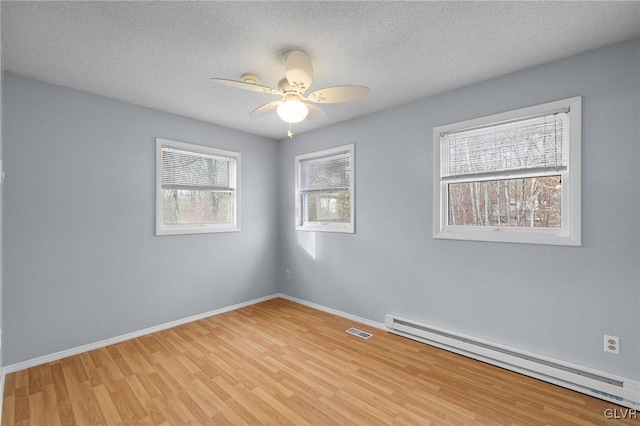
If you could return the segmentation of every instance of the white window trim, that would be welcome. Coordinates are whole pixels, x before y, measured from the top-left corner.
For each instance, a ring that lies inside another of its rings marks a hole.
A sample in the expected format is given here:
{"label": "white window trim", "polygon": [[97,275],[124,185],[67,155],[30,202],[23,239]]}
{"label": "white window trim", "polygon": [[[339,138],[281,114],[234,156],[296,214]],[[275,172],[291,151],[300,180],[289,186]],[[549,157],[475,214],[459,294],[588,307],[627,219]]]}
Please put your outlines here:
{"label": "white window trim", "polygon": [[[539,244],[575,246],[581,246],[581,137],[582,97],[575,97],[456,123],[435,127],[433,133],[434,178],[433,197],[434,214],[433,219],[433,234],[435,239],[446,239]],[[553,229],[479,226],[448,226],[448,201],[447,184],[441,180],[441,138],[444,133],[457,131],[554,112],[569,108],[569,163],[566,171],[557,174],[562,174],[562,228]]]}
{"label": "white window trim", "polygon": [[[240,191],[240,173],[241,153],[181,142],[160,138],[156,138],[156,235],[173,235],[230,232],[235,232],[240,231],[240,202],[241,198]],[[232,215],[233,219],[232,224],[164,224],[163,215],[162,164],[162,147],[168,147],[190,152],[209,155],[232,158],[235,160],[235,165],[230,174],[230,184],[235,190],[235,194],[234,211]]]}
{"label": "white window trim", "polygon": [[[354,144],[350,144],[315,152],[296,156],[295,157],[295,216],[296,230],[303,231],[325,232],[348,233],[355,233],[355,189],[354,184],[355,180],[355,167]],[[351,170],[349,186],[350,190],[350,223],[322,222],[304,222],[303,216],[302,195],[300,191],[300,162],[304,160],[329,156],[345,152],[349,152],[351,159]]]}

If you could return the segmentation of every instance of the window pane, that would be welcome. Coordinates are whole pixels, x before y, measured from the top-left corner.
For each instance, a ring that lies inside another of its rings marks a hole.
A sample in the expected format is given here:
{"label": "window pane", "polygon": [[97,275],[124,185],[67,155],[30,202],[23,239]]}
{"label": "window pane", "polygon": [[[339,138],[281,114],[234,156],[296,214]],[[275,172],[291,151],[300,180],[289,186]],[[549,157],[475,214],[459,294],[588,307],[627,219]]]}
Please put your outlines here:
{"label": "window pane", "polygon": [[346,191],[318,192],[305,194],[305,204],[307,208],[307,221],[312,222],[332,222],[349,223],[351,214],[350,192]]}
{"label": "window pane", "polygon": [[497,180],[448,184],[449,199],[448,214],[448,225],[453,226],[527,227],[550,228],[562,228],[561,195],[561,176],[552,176]]}
{"label": "window pane", "polygon": [[182,186],[207,187],[215,186],[218,187],[229,187],[230,158],[218,158],[196,153],[183,152],[172,149],[164,148],[162,154],[162,178],[163,188],[182,185]]}
{"label": "window pane", "polygon": [[165,224],[231,224],[232,220],[234,193],[228,192],[198,190],[163,189],[163,203],[164,207],[163,218]]}
{"label": "window pane", "polygon": [[350,184],[351,164],[351,156],[349,152],[325,157],[300,161],[300,190],[313,190],[332,189],[336,190],[349,188]]}
{"label": "window pane", "polygon": [[534,168],[557,168],[567,164],[566,136],[566,127],[567,113],[560,113],[546,116],[523,120],[512,123],[487,127],[470,131],[464,131],[450,134],[446,138],[447,142],[442,153],[445,157],[443,163],[442,176],[455,176],[500,171],[529,169]]}

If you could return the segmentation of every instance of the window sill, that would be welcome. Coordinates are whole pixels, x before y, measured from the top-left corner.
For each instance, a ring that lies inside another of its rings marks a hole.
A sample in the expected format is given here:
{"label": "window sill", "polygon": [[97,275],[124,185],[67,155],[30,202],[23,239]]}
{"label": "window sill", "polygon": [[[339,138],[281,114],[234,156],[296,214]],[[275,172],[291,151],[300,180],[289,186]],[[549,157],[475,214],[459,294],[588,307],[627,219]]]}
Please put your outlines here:
{"label": "window sill", "polygon": [[306,224],[295,227],[297,231],[323,232],[344,233],[355,233],[354,226],[351,224],[342,224],[338,225],[330,223],[317,223],[313,224]]}
{"label": "window sill", "polygon": [[195,234],[214,233],[235,232],[239,232],[240,228],[235,226],[225,225],[211,225],[207,226],[185,226],[165,227],[160,229],[156,229],[156,236],[171,235],[182,235]]}
{"label": "window sill", "polygon": [[434,233],[434,239],[464,240],[473,241],[498,242],[515,243],[571,246],[581,246],[581,239],[573,237],[565,231],[560,230],[520,229],[490,228],[492,229],[465,229],[447,230]]}

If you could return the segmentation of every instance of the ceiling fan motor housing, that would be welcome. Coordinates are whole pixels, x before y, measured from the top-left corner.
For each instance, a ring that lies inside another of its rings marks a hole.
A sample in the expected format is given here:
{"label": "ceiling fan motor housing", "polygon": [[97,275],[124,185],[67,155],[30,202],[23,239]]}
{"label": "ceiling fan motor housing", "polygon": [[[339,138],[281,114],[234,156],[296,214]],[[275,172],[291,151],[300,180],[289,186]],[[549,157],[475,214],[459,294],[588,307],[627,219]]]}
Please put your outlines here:
{"label": "ceiling fan motor housing", "polygon": [[282,79],[281,79],[278,84],[278,89],[284,94],[294,92],[292,93],[297,93],[297,90],[293,87],[290,84],[287,78],[286,77]]}

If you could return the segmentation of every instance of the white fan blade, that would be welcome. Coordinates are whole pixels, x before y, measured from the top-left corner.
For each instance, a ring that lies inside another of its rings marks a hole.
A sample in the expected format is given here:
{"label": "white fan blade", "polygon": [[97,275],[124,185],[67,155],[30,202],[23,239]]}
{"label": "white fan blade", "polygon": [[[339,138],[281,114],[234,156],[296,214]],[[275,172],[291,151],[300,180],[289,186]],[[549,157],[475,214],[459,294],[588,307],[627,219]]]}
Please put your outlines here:
{"label": "white fan blade", "polygon": [[217,78],[212,78],[212,80],[218,83],[229,86],[242,89],[249,90],[262,93],[266,93],[270,94],[281,95],[282,93],[275,89],[266,86],[262,86],[257,84],[246,83],[241,81],[232,80]]}
{"label": "white fan blade", "polygon": [[327,119],[327,115],[326,114],[323,110],[316,106],[311,104],[305,104],[307,107],[309,112],[307,116],[307,119],[314,120],[318,120],[323,121]]}
{"label": "white fan blade", "polygon": [[359,99],[369,94],[370,90],[367,86],[346,85],[344,86],[336,86],[322,89],[315,91],[308,96],[308,100],[317,103],[337,103],[351,101]]}
{"label": "white fan blade", "polygon": [[265,104],[257,108],[253,111],[249,114],[254,117],[263,115],[272,112],[276,110],[281,101],[277,100],[278,101],[273,101]]}
{"label": "white fan blade", "polygon": [[310,87],[313,77],[313,68],[309,57],[303,51],[292,51],[288,53],[286,60],[286,77],[290,85],[295,89],[303,93]]}

